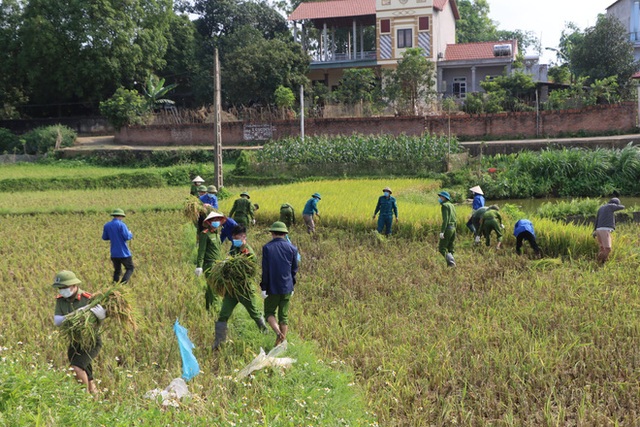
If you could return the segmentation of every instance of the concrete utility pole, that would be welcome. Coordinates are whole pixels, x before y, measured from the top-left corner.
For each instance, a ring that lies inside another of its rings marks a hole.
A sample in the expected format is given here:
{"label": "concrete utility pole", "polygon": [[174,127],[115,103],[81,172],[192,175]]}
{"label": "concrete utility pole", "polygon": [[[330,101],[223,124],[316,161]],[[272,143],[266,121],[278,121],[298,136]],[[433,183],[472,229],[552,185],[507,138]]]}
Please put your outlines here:
{"label": "concrete utility pole", "polygon": [[305,125],[304,108],[304,86],[300,84],[300,131],[301,139],[304,143],[305,134],[304,125]]}
{"label": "concrete utility pole", "polygon": [[218,55],[218,50],[216,47],[214,57],[214,132],[215,130],[214,146],[215,158],[214,156],[215,179],[215,185],[219,190],[223,185],[222,154],[221,116],[221,95],[220,72],[220,67]]}

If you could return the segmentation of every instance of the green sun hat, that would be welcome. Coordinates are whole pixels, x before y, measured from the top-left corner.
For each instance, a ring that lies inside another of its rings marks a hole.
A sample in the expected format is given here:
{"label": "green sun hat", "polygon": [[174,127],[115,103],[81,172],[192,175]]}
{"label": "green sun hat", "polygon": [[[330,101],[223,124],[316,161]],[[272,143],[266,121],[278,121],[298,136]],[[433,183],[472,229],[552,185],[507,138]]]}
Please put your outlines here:
{"label": "green sun hat", "polygon": [[272,232],[289,234],[288,233],[287,225],[280,221],[275,221],[271,226],[268,231]]}
{"label": "green sun hat", "polygon": [[124,217],[126,216],[123,210],[119,208],[112,210],[111,216],[119,216]]}
{"label": "green sun hat", "polygon": [[208,193],[217,193],[217,188],[213,185],[211,185],[207,187],[206,190]]}
{"label": "green sun hat", "polygon": [[246,196],[248,200],[249,198],[250,200],[250,194],[249,196],[248,192],[244,192],[240,193],[241,198],[242,196]]}
{"label": "green sun hat", "polygon": [[319,199],[320,200],[321,200],[321,196],[320,194],[316,192],[316,193],[313,194],[312,197],[315,197]]}
{"label": "green sun hat", "polygon": [[207,192],[207,187],[203,185],[200,185],[197,189],[198,192]]}
{"label": "green sun hat", "polygon": [[57,273],[55,277],[54,282],[52,286],[59,289],[64,288],[82,283],[72,271],[64,270]]}
{"label": "green sun hat", "polygon": [[451,197],[449,193],[446,191],[440,191],[442,192],[438,193],[438,196],[441,196],[445,198],[450,201],[451,201]]}

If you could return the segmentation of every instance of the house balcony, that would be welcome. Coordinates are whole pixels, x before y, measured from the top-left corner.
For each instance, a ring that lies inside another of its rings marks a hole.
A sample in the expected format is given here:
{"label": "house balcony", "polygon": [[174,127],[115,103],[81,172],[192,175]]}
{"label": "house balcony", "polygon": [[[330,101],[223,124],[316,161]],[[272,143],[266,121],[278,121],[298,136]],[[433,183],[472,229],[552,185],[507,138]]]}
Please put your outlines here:
{"label": "house balcony", "polygon": [[312,54],[310,68],[312,70],[318,69],[341,68],[348,68],[362,66],[375,66],[377,63],[377,52],[375,51],[364,51],[358,52],[354,55],[353,53],[346,53],[328,52],[324,54],[318,53]]}

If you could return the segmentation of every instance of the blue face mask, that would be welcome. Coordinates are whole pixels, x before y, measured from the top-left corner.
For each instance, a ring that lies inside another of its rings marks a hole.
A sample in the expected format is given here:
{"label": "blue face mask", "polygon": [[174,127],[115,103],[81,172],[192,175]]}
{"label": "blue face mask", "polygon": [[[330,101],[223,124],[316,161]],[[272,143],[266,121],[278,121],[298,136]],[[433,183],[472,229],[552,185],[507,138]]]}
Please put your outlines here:
{"label": "blue face mask", "polygon": [[443,204],[444,202],[445,201],[441,198],[438,199],[439,204]]}
{"label": "blue face mask", "polygon": [[389,197],[390,195],[390,193],[385,191],[384,193],[383,191],[383,193],[385,197]]}
{"label": "blue face mask", "polygon": [[234,247],[241,247],[243,245],[243,241],[238,239],[233,239],[232,243]]}
{"label": "blue face mask", "polygon": [[211,221],[211,226],[215,228],[218,228],[220,225],[220,221],[213,221],[212,223]]}

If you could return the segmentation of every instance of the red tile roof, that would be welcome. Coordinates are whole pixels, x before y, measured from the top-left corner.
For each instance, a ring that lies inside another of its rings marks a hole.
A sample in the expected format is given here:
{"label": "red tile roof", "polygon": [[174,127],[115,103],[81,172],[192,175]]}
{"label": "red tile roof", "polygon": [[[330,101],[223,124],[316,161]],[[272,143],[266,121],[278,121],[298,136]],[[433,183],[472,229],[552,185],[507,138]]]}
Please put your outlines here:
{"label": "red tile roof", "polygon": [[452,9],[455,19],[460,19],[460,17],[456,2],[456,0],[434,0],[433,3],[433,8],[440,11],[444,10],[444,8],[447,2],[448,2],[452,3],[450,5]]}
{"label": "red tile roof", "polygon": [[292,21],[308,19],[322,19],[351,17],[369,15],[376,15],[376,0],[332,0],[334,1],[312,2],[301,3],[292,13],[288,19]]}
{"label": "red tile roof", "polygon": [[445,53],[445,60],[449,61],[483,59],[491,59],[495,58],[493,49],[495,45],[510,44],[512,45],[512,58],[517,55],[517,40],[510,40],[508,41],[495,41],[458,44],[448,44]]}

